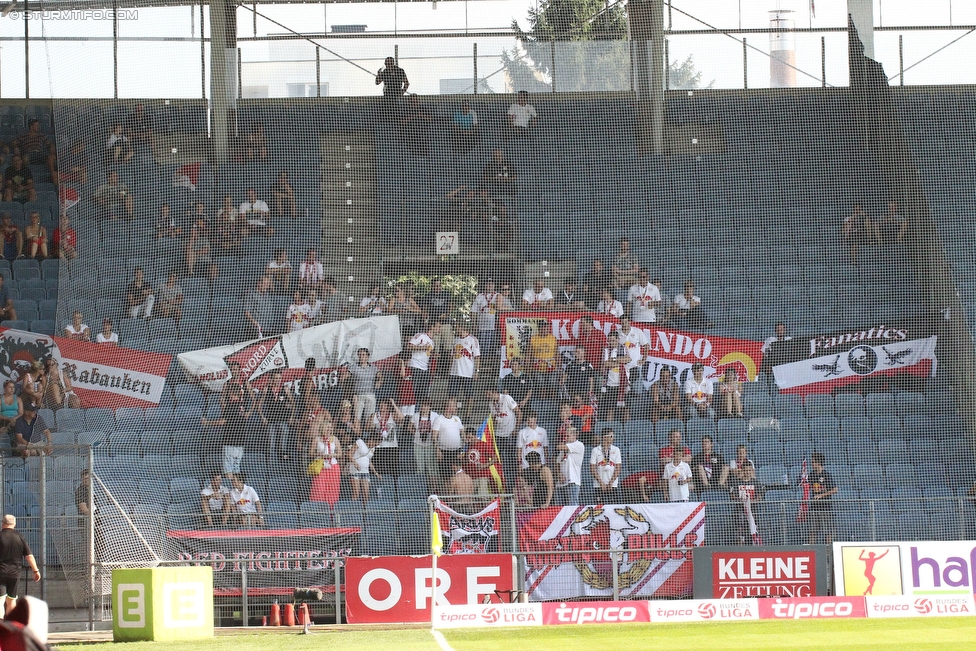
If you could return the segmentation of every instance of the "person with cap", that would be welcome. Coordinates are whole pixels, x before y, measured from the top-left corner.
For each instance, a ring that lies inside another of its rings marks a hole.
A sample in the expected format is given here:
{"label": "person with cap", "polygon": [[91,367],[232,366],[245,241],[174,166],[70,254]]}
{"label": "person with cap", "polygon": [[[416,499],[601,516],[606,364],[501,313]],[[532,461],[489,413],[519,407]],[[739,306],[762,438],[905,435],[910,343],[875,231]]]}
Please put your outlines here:
{"label": "person with cap", "polygon": [[42,577],[29,545],[21,534],[15,530],[17,521],[15,516],[8,514],[3,516],[0,532],[0,585],[4,590],[5,597],[4,612],[5,617],[13,610],[19,597],[18,592],[19,576],[23,560],[26,560],[33,573],[33,580],[38,583]]}
{"label": "person with cap", "polygon": [[684,391],[687,403],[686,409],[687,419],[697,417],[714,419],[716,413],[712,405],[714,390],[712,381],[704,376],[704,366],[699,362],[692,365],[692,377],[687,378],[684,384]]}
{"label": "person with cap", "polygon": [[470,331],[470,319],[462,316],[457,323],[457,335],[454,342],[451,367],[449,373],[449,386],[448,395],[457,399],[463,403],[466,419],[471,419],[473,408],[473,395],[474,383],[478,378],[480,373],[481,353],[479,341]]}
{"label": "person with cap", "polygon": [[32,399],[27,398],[23,399],[23,414],[15,420],[11,436],[11,445],[15,454],[23,457],[44,455],[53,452],[51,432],[43,418],[37,414],[38,406]]}

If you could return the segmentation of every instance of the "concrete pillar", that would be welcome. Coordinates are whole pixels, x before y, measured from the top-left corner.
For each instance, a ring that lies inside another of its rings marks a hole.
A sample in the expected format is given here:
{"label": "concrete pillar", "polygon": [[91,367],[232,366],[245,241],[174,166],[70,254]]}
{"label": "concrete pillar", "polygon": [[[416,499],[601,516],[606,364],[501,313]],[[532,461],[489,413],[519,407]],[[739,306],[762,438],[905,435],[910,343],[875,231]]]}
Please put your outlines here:
{"label": "concrete pillar", "polygon": [[865,56],[871,59],[875,58],[874,50],[873,27],[873,0],[847,0],[848,12],[853,22],[859,37],[864,47],[864,52]]}
{"label": "concrete pillar", "polygon": [[662,154],[664,149],[664,79],[667,69],[664,59],[663,0],[632,0],[628,5],[628,13],[633,61],[634,86],[637,102],[638,140],[643,153]]}
{"label": "concrete pillar", "polygon": [[210,19],[211,53],[210,61],[211,75],[210,101],[211,125],[211,136],[214,155],[216,162],[226,161],[230,154],[229,144],[236,133],[236,102],[238,93],[236,23],[236,4],[228,0],[210,0]]}

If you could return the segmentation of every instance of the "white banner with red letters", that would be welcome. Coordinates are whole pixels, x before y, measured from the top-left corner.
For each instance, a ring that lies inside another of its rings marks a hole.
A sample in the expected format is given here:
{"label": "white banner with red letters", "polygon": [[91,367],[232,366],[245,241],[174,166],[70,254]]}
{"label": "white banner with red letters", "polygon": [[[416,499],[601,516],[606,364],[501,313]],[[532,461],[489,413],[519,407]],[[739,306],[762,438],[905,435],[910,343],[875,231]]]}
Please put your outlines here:
{"label": "white banner with red letters", "polygon": [[514,627],[533,626],[541,626],[543,622],[542,603],[503,603],[499,604],[436,605],[434,609],[432,624],[432,628]]}
{"label": "white banner with red letters", "polygon": [[69,380],[83,407],[119,408],[126,407],[152,407],[158,405],[164,389],[166,378],[172,359],[171,355],[130,349],[108,344],[98,344],[4,328],[0,328],[0,374],[16,382],[34,363],[50,357],[57,361],[63,377]]}
{"label": "white banner with red letters", "polygon": [[[697,502],[684,503],[595,505],[542,508],[525,515],[518,525],[520,549],[526,552],[525,579],[526,591],[532,601],[562,600],[583,597],[610,597],[613,593],[614,571],[609,551],[617,551],[619,595],[623,597],[685,597],[692,593],[692,553],[688,548],[704,544],[705,504]],[[651,552],[629,551],[639,549],[661,550]]]}
{"label": "white banner with red letters", "polygon": [[649,602],[650,612],[650,619],[654,623],[694,622],[709,621],[743,621],[759,619],[758,600],[754,598],[722,600],[717,599],[656,601]]}
{"label": "white banner with red letters", "polygon": [[357,363],[357,351],[361,348],[369,349],[371,362],[387,359],[399,353],[401,349],[399,319],[396,315],[351,319],[325,324],[278,336],[200,350],[180,354],[177,359],[190,379],[213,391],[218,391],[229,377],[228,363],[234,361],[240,363],[244,379],[250,381],[255,388],[262,388],[262,376],[274,369],[283,369],[285,383],[300,382],[305,376],[305,362],[311,357],[316,363],[314,380],[319,387],[321,382],[327,382],[333,386],[337,383],[339,370],[343,366]]}
{"label": "white banner with red letters", "polygon": [[[432,560],[429,556],[350,557],[346,561],[345,577],[346,615],[348,623],[403,623],[431,621],[430,601],[432,592]],[[440,606],[477,605],[488,599],[494,606],[507,602],[515,583],[515,564],[513,556],[504,554],[459,554],[440,556],[438,560],[435,594],[436,601]]]}
{"label": "white banner with red letters", "polygon": [[970,617],[976,614],[976,605],[973,594],[959,595],[907,596],[903,595],[866,597],[867,611],[867,617],[872,618],[934,617],[966,616]]}
{"label": "white banner with red letters", "polygon": [[[703,363],[706,377],[721,378],[727,367],[733,367],[741,381],[752,381],[756,379],[762,362],[762,343],[716,336],[711,334],[686,332],[661,327],[654,323],[633,322],[631,327],[641,332],[647,356],[643,379],[646,388],[656,380],[661,366],[670,366],[675,372],[675,377],[682,381],[694,363]],[[515,357],[530,359],[531,339],[538,331],[540,322],[548,322],[557,341],[561,364],[572,359],[581,334],[581,312],[509,312],[500,316],[500,329],[504,336],[500,372],[501,378],[512,372],[507,361]],[[619,320],[611,315],[591,313],[595,329],[605,335],[619,326]],[[526,364],[526,370],[531,369],[531,365]],[[632,356],[639,355],[635,350]]]}

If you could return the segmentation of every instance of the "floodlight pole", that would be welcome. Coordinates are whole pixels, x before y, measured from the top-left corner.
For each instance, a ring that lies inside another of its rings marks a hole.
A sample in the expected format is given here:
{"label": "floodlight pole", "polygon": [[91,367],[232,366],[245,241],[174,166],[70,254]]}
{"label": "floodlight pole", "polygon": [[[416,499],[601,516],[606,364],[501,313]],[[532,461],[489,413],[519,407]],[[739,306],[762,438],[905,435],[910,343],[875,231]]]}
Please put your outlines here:
{"label": "floodlight pole", "polygon": [[227,161],[230,153],[229,143],[232,136],[236,134],[237,64],[238,53],[236,37],[236,4],[228,0],[210,0],[210,7],[210,81],[211,135],[213,155],[216,163]]}
{"label": "floodlight pole", "polygon": [[628,17],[633,56],[633,86],[636,92],[638,143],[642,154],[664,154],[664,92],[666,68],[664,58],[663,0],[632,0],[628,6]]}

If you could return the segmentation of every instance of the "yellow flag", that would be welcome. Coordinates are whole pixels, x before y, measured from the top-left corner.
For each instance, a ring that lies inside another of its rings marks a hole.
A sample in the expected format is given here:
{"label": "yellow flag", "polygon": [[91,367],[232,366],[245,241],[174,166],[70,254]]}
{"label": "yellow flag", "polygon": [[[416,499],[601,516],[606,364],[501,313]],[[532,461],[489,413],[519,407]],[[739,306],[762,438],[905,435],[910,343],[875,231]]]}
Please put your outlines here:
{"label": "yellow flag", "polygon": [[432,513],[431,524],[431,547],[432,553],[436,556],[440,556],[442,552],[442,538],[439,520],[439,514],[435,509]]}

